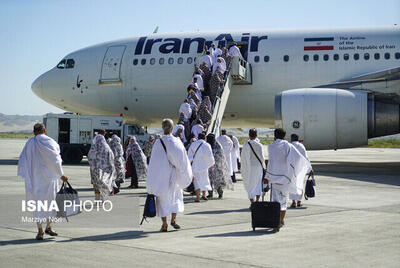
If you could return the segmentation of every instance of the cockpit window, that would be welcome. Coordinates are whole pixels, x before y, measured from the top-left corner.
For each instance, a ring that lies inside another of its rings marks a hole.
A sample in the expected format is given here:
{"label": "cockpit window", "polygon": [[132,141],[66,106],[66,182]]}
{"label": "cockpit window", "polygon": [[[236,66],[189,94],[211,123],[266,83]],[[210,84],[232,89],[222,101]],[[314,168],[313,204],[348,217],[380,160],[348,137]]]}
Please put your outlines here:
{"label": "cockpit window", "polygon": [[75,63],[73,59],[67,59],[66,66],[66,68],[74,68]]}
{"label": "cockpit window", "polygon": [[66,60],[64,59],[60,61],[60,62],[57,66],[57,68],[62,69],[64,69],[66,64]]}

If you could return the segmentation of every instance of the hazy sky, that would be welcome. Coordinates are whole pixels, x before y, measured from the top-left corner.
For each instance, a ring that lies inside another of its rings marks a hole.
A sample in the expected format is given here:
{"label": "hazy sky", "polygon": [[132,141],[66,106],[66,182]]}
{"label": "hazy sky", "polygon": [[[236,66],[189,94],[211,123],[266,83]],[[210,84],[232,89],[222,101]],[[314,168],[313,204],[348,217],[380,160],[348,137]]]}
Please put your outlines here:
{"label": "hazy sky", "polygon": [[44,102],[31,92],[30,87],[34,79],[57,64],[66,54],[84,47],[105,41],[139,35],[152,33],[156,26],[159,26],[159,32],[175,32],[184,31],[230,29],[234,30],[280,28],[360,26],[384,26],[400,24],[400,0],[372,0],[296,1],[262,1],[256,0],[238,1],[234,0],[218,1],[172,1],[162,0],[152,1],[92,0],[70,0],[66,1],[52,0],[45,1],[37,0],[0,0],[0,47],[2,61],[0,68],[1,82],[0,113],[11,114],[26,114],[39,115],[49,112],[59,112],[62,111]]}

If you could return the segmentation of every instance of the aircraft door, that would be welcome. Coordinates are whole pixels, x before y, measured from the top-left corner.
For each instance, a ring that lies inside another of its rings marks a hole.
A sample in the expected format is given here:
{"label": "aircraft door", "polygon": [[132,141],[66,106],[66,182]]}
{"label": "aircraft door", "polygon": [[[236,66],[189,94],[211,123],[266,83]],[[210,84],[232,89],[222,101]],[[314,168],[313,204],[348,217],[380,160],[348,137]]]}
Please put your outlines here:
{"label": "aircraft door", "polygon": [[117,82],[121,81],[120,75],[122,59],[126,48],[127,47],[123,45],[121,46],[110,46],[107,50],[104,57],[102,66],[101,75],[101,79],[100,77],[101,82],[110,82],[117,81]]}

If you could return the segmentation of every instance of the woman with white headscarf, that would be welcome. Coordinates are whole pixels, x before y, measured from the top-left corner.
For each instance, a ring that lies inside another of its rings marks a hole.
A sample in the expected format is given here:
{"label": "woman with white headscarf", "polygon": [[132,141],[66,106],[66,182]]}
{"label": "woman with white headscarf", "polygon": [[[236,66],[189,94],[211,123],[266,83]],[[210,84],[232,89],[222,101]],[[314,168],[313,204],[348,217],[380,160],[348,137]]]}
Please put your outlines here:
{"label": "woman with white headscarf", "polygon": [[95,196],[95,200],[105,200],[108,195],[113,192],[112,184],[116,177],[114,162],[114,155],[111,149],[107,143],[103,135],[97,134],[94,139],[90,150],[88,155],[88,159],[90,167],[91,175],[91,180],[94,188]]}
{"label": "woman with white headscarf", "polygon": [[137,142],[136,137],[130,136],[129,144],[126,152],[127,164],[127,171],[126,176],[131,177],[131,185],[127,188],[138,188],[138,180],[144,180],[147,175],[147,164],[146,157],[143,152],[140,146]]}
{"label": "woman with white headscarf", "polygon": [[121,182],[122,184],[125,180],[125,171],[126,173],[125,166],[125,160],[123,154],[124,154],[122,146],[120,137],[119,137],[115,134],[113,134],[111,138],[110,147],[114,155],[114,162],[116,173],[116,182],[115,180],[118,189],[119,189]]}

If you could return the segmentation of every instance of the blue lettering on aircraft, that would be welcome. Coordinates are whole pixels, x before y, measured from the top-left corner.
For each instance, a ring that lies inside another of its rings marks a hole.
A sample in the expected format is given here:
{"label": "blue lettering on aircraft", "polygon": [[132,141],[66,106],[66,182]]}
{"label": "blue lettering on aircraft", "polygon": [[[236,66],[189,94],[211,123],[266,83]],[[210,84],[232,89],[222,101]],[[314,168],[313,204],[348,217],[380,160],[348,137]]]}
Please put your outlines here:
{"label": "blue lettering on aircraft", "polygon": [[[193,44],[197,44],[197,48],[196,52],[201,53],[206,45],[208,48],[212,43],[216,41],[217,45],[221,45],[222,47],[226,47],[230,44],[234,42],[231,34],[227,33],[222,33],[213,40],[207,40],[203,37],[187,38],[182,39],[178,38],[164,38],[166,39],[159,38],[155,39],[144,37],[140,37],[136,45],[135,51],[135,55],[150,54],[152,53],[153,45],[156,43],[161,43],[159,47],[159,52],[163,54],[176,53],[188,54],[190,50],[190,46]],[[249,43],[250,52],[258,52],[259,43],[263,40],[267,40],[269,36],[250,36],[250,33],[243,33],[240,42]]]}

